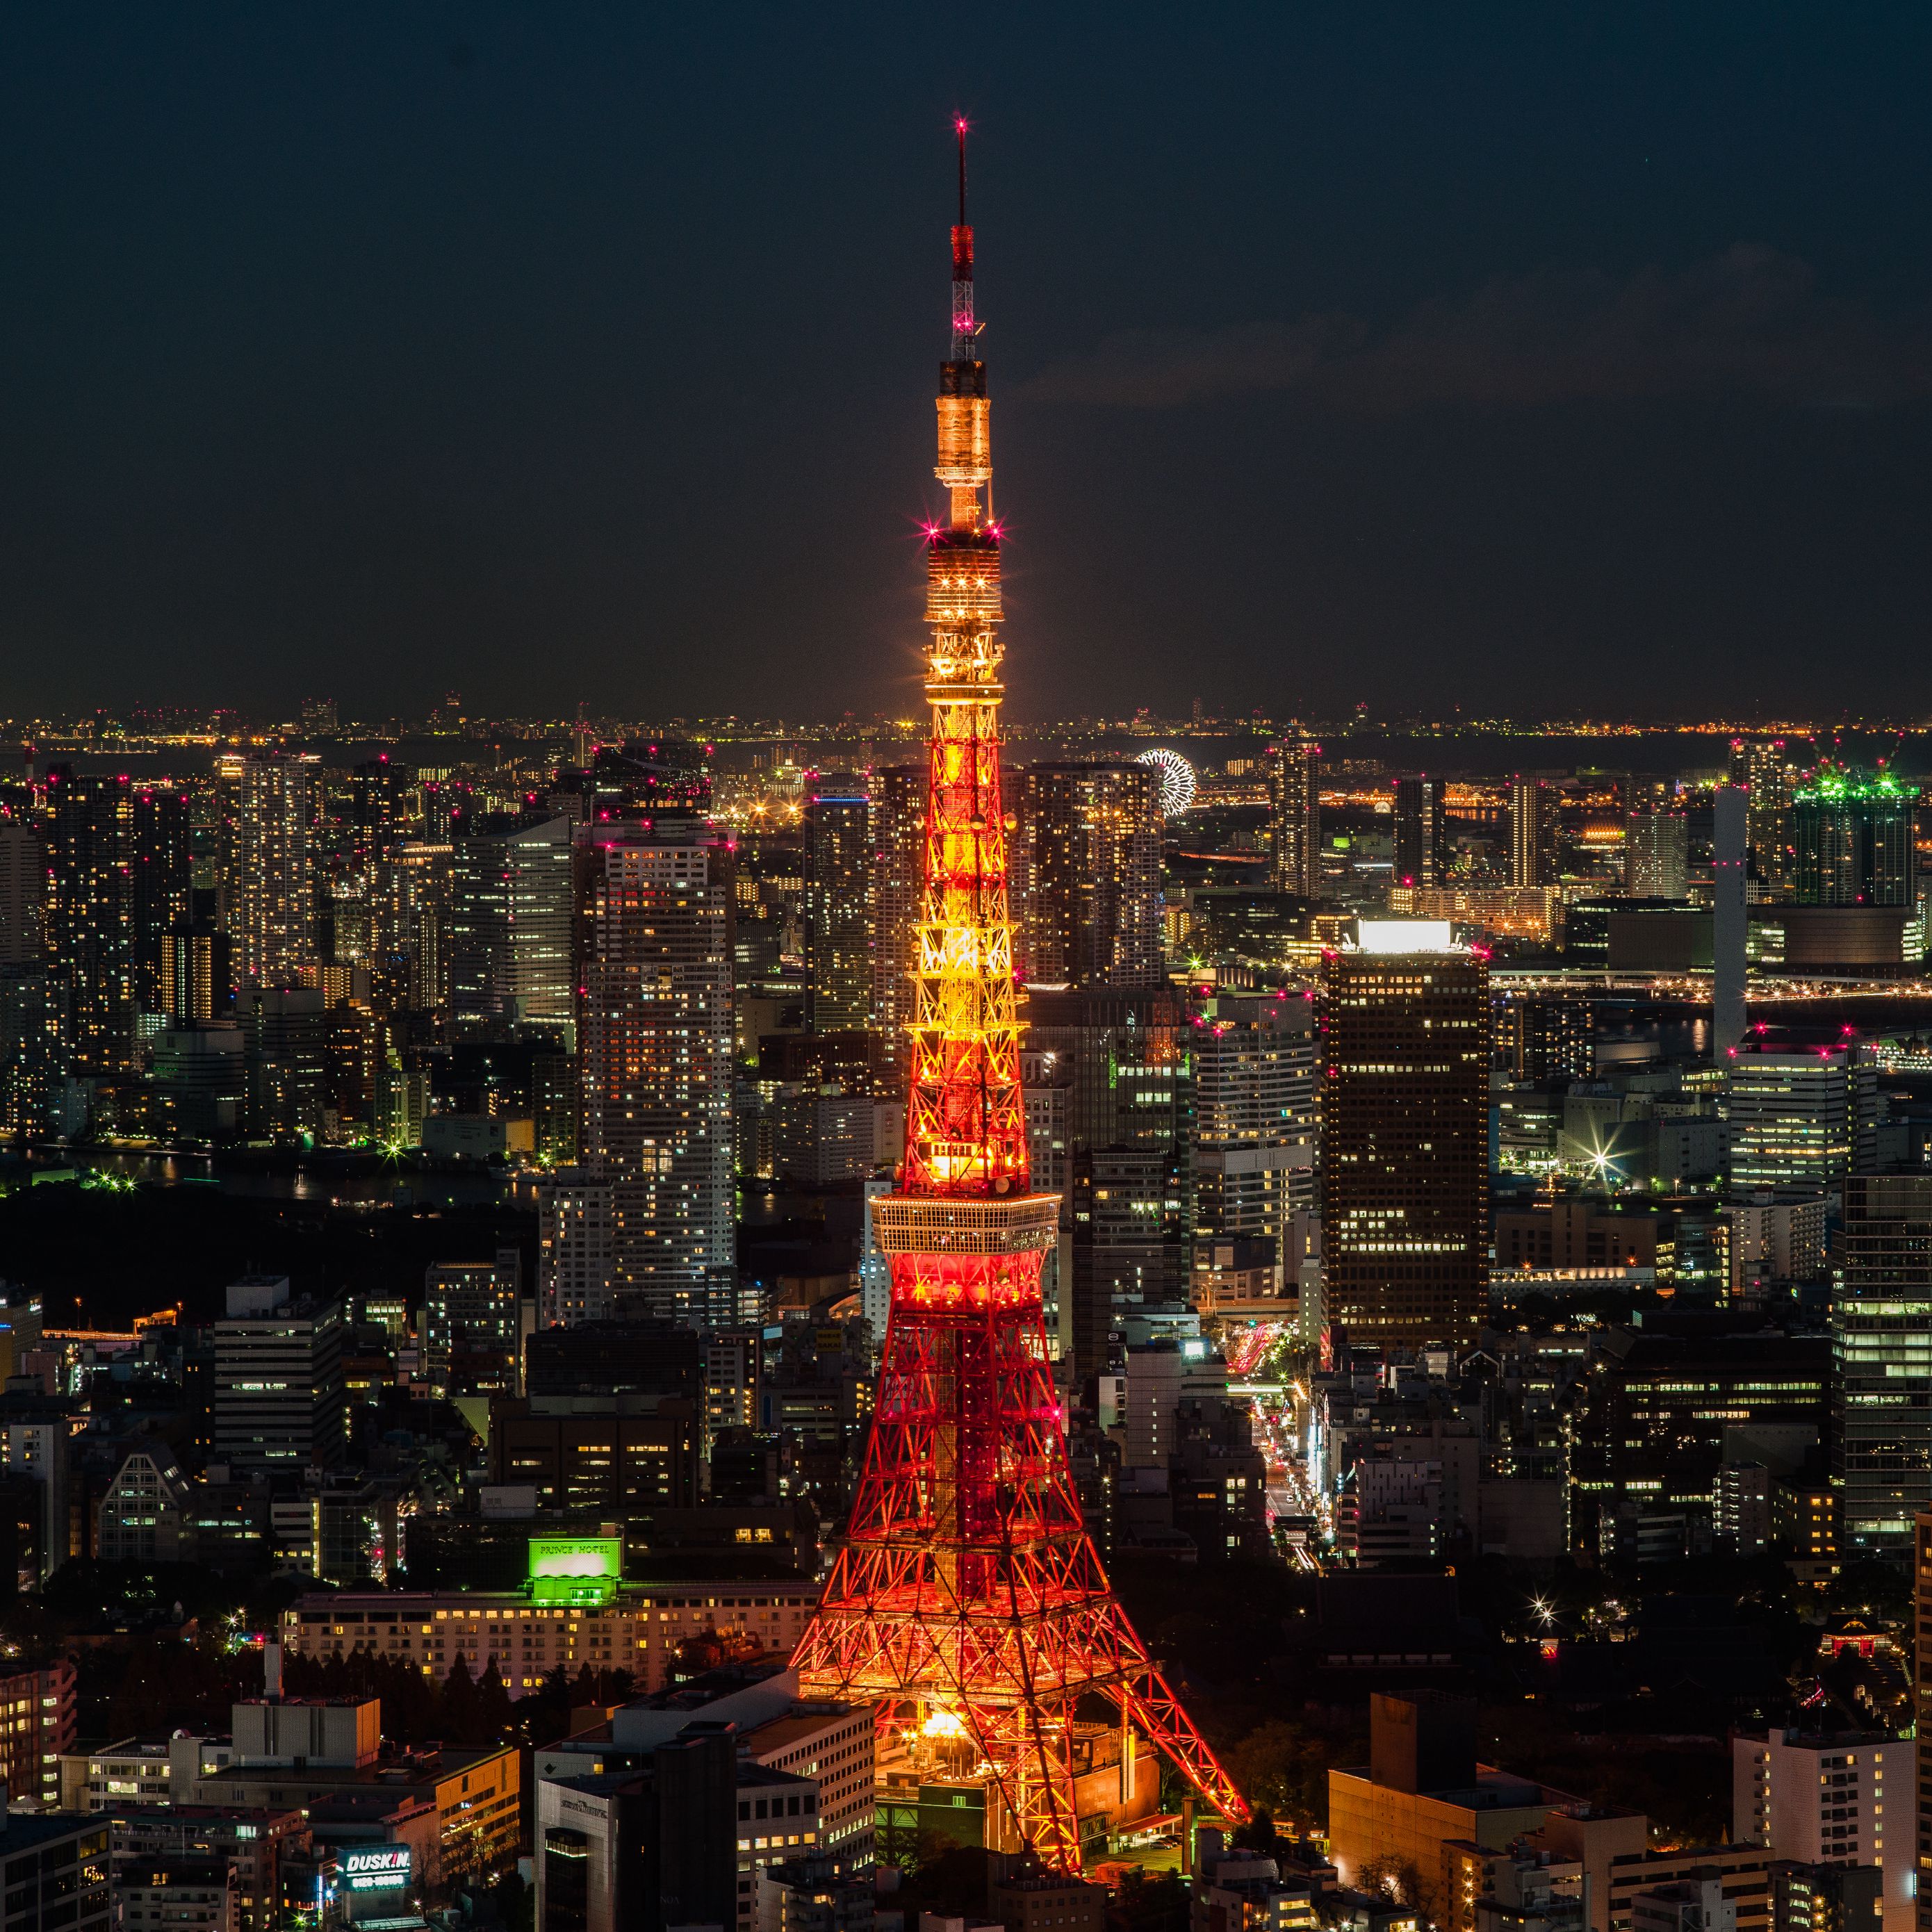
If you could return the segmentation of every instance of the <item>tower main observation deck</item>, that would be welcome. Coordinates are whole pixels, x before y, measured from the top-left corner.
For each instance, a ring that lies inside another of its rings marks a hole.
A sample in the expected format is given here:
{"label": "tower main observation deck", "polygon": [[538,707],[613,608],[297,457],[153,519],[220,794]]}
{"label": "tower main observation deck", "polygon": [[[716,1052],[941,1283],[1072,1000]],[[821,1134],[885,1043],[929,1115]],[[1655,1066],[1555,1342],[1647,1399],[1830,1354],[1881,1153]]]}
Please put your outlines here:
{"label": "tower main observation deck", "polygon": [[961,123],[951,355],[940,370],[937,476],[950,492],[950,521],[927,529],[930,778],[913,986],[906,1146],[896,1190],[874,1204],[879,1244],[890,1259],[891,1303],[869,1447],[846,1532],[818,1612],[793,1658],[806,1694],[874,1702],[884,1785],[980,1787],[989,1846],[1031,1846],[1050,1867],[1080,1868],[1082,1813],[1138,1808],[1140,1745],[1166,1753],[1211,1808],[1240,1820],[1247,1808],[1180,1706],[1112,1594],[1072,1485],[1040,1296],[1043,1256],[1057,1241],[1058,1198],[1030,1190],[1007,880],[1009,820],[1002,806],[999,734],[1001,529],[992,516],[988,400],[974,309],[973,234],[965,220],[964,125]]}

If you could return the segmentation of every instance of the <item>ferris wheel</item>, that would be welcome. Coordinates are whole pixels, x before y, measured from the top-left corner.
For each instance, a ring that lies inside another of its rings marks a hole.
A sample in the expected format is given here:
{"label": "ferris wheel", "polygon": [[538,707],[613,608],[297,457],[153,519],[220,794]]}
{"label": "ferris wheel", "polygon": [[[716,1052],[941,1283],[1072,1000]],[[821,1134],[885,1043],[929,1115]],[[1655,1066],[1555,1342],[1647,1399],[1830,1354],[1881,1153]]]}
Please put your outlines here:
{"label": "ferris wheel", "polygon": [[1160,804],[1164,816],[1171,818],[1186,811],[1193,803],[1198,790],[1195,770],[1183,754],[1169,748],[1154,748],[1138,754],[1137,761],[1155,767],[1161,774]]}

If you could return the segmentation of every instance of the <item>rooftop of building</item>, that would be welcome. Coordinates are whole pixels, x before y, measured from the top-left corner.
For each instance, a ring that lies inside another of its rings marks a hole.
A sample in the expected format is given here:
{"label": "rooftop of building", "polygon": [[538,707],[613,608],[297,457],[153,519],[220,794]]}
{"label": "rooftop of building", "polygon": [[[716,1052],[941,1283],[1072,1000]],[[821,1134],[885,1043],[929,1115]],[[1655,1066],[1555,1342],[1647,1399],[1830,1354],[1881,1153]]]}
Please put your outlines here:
{"label": "rooftop of building", "polygon": [[1745,1743],[1777,1742],[1787,1748],[1814,1750],[1830,1750],[1881,1748],[1903,1742],[1898,1733],[1882,1730],[1809,1731],[1773,1726],[1764,1739],[1754,1738],[1749,1733],[1738,1732],[1739,1741]]}
{"label": "rooftop of building", "polygon": [[[791,1787],[801,1792],[817,1788],[818,1778],[764,1766],[749,1759],[736,1760],[735,1775],[738,1789],[763,1791]],[[590,1795],[608,1795],[631,1784],[644,1775],[646,1767],[640,1765],[615,1770],[543,1780],[544,1784]]]}
{"label": "rooftop of building", "polygon": [[268,1781],[292,1788],[424,1791],[482,1765],[518,1757],[518,1747],[508,1744],[477,1749],[430,1747],[358,1766],[308,1763],[298,1767],[285,1763],[230,1764],[194,1780],[200,1790],[245,1788]]}
{"label": "rooftop of building", "polygon": [[9,1811],[4,1814],[4,1828],[0,1830],[0,1859],[92,1830],[106,1831],[109,1821],[100,1814],[55,1811],[30,1814]]}
{"label": "rooftop of building", "polygon": [[1797,1368],[1821,1367],[1828,1361],[1831,1343],[1828,1336],[1795,1335],[1775,1330],[1742,1333],[1686,1334],[1630,1327],[1612,1328],[1605,1333],[1599,1347],[1602,1357],[1627,1369],[1692,1364],[1714,1365],[1760,1364]]}
{"label": "rooftop of building", "polygon": [[1030,1895],[1062,1893],[1106,1892],[1106,1888],[1095,1886],[1078,1876],[1057,1872],[1039,1871],[1019,1874],[989,1881],[989,1891],[1022,1893]]}
{"label": "rooftop of building", "polygon": [[351,1790],[304,1806],[303,1816],[320,1837],[328,1838],[330,1827],[350,1826],[362,1828],[375,1824],[394,1825],[429,1813],[434,1808],[428,1800],[407,1792],[386,1788]]}
{"label": "rooftop of building", "polygon": [[229,1866],[225,1858],[190,1852],[164,1852],[148,1855],[138,1862],[124,1866],[116,1876],[116,1891],[195,1885],[220,1888],[226,1885]]}
{"label": "rooftop of building", "polygon": [[303,1810],[285,1806],[221,1805],[186,1804],[115,1804],[111,1814],[117,1826],[131,1828],[141,1826],[192,1827],[195,1826],[230,1825],[254,1827],[258,1836],[263,1826],[299,1829],[306,1822]]}
{"label": "rooftop of building", "polygon": [[106,1743],[78,1747],[68,1755],[101,1760],[110,1758],[150,1757],[164,1762],[169,1758],[171,1744],[176,1733],[158,1732],[139,1734]]}
{"label": "rooftop of building", "polygon": [[[1576,1803],[1575,1796],[1492,1766],[1478,1763],[1474,1785],[1426,1790],[1408,1795],[1474,1811],[1518,1809],[1546,1810]],[[1371,1767],[1365,1766],[1336,1768],[1332,1774],[1356,1779],[1364,1784],[1374,1783]]]}
{"label": "rooftop of building", "polygon": [[[426,1591],[392,1591],[379,1588],[312,1592],[296,1598],[286,1610],[326,1622],[328,1614],[390,1612],[403,1618],[459,1604],[465,1609],[483,1611],[501,1607],[529,1609],[533,1603],[527,1584],[517,1588],[494,1592],[456,1588]],[[823,1587],[815,1578],[787,1574],[744,1580],[686,1576],[646,1582],[623,1579],[616,1584],[614,1601],[622,1606],[717,1607],[748,1592],[768,1594],[792,1594],[816,1602]]]}

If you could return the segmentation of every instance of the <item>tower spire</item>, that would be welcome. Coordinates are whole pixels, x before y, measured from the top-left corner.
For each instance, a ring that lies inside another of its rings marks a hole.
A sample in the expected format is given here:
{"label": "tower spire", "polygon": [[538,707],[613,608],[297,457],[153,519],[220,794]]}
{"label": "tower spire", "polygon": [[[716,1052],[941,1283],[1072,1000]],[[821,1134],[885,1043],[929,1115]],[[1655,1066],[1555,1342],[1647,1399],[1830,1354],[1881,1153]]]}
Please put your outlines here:
{"label": "tower spire", "polygon": [[974,243],[972,230],[967,220],[966,138],[968,125],[963,117],[955,118],[958,149],[958,221],[952,230],[952,315],[951,362],[957,364],[974,358],[976,328],[974,296]]}

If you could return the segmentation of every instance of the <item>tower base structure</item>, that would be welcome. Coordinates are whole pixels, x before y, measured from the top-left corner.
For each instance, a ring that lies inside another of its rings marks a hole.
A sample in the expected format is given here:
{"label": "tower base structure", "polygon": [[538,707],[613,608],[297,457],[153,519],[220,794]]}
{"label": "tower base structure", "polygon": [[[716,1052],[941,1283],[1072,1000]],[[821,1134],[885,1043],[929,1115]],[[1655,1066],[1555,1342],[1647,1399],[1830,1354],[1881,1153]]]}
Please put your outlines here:
{"label": "tower base structure", "polygon": [[1183,1710],[1112,1593],[1071,1483],[1060,1406],[1048,1360],[1039,1287],[1043,1254],[1058,1238],[1058,1197],[936,1198],[894,1194],[873,1203],[877,1233],[892,1268],[892,1300],[869,1450],[848,1528],[818,1613],[794,1658],[805,1694],[874,1705],[882,1788],[889,1810],[932,1785],[982,1794],[984,1841],[996,1850],[1030,1846],[1047,1864],[1071,1872],[1082,1865],[1082,1818],[1142,1816],[1146,1747],[1168,1756],[1212,1808],[1239,1820],[1247,1808]]}

